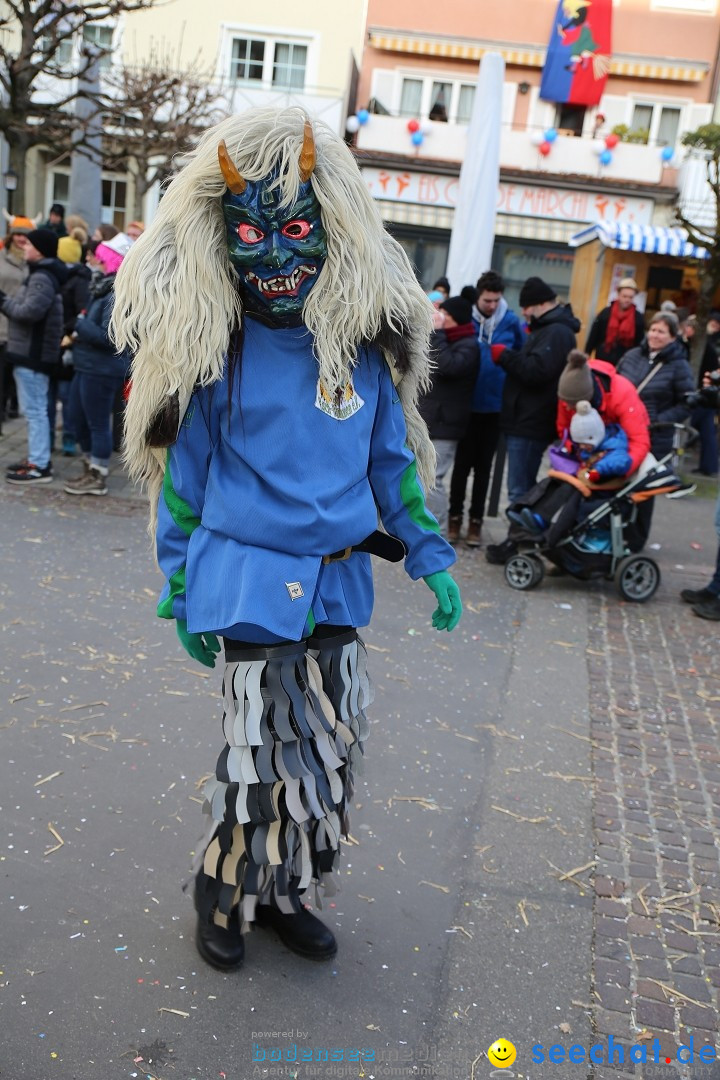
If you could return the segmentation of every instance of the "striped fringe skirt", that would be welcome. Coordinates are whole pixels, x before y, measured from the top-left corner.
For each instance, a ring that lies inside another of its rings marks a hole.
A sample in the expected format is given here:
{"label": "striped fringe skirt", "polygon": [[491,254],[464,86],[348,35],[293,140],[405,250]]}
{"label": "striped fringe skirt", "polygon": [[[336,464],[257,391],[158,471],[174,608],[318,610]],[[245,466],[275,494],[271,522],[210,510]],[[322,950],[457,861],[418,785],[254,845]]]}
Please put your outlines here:
{"label": "striped fringe skirt", "polygon": [[318,888],[328,897],[336,891],[333,875],[338,863],[340,838],[349,832],[348,808],[353,795],[353,777],[368,729],[365,709],[372,701],[365,646],[354,628],[338,628],[334,636],[316,636],[300,642],[263,647],[225,641],[223,730],[226,744],[218,760],[214,777],[206,783],[204,810],[212,819],[202,864],[198,859],[195,898],[200,917],[227,928],[237,909],[243,930],[254,920],[256,903],[270,904],[287,913],[298,911],[298,896],[314,885],[319,906]]}

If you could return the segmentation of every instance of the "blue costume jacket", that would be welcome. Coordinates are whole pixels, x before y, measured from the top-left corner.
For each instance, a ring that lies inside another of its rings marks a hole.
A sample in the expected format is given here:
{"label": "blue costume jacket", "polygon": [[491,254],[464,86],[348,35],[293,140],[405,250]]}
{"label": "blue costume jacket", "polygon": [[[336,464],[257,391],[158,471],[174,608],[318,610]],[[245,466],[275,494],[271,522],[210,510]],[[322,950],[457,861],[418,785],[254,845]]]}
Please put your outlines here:
{"label": "blue costume jacket", "polygon": [[318,623],[363,626],[371,619],[373,595],[370,555],[354,551],[346,561],[323,564],[321,557],[361,542],[377,528],[379,514],[387,531],[403,540],[408,550],[404,568],[413,580],[447,568],[456,560],[452,548],[439,534],[437,523],[426,509],[412,453],[407,447],[404,415],[387,366],[376,348],[361,349],[351,384],[339,401],[332,401],[319,382],[312,337],[306,328],[272,329],[246,317],[241,360],[236,364],[229,402],[228,367],[222,381],[194,392],[175,443],[168,451],[164,489],[158,505],[157,558],[167,580],[157,611],[162,618],[186,618],[188,632],[214,632],[246,641],[300,640]]}

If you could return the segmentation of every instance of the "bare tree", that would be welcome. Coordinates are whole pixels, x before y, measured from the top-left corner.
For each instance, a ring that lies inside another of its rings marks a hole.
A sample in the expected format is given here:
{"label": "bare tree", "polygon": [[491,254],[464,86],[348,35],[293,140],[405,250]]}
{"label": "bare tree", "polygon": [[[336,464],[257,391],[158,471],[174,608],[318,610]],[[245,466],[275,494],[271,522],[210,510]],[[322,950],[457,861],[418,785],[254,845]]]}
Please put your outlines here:
{"label": "bare tree", "polygon": [[88,25],[114,19],[122,13],[146,9],[156,4],[159,0],[85,0],[81,3],[70,0],[3,0],[0,10],[0,130],[9,144],[11,167],[18,176],[18,189],[24,192],[25,156],[30,147],[42,144],[60,152],[69,148],[71,134],[77,122],[73,114],[73,104],[78,95],[77,76],[83,74],[94,58],[79,51],[80,58],[77,64],[66,63],[65,53]]}
{"label": "bare tree", "polygon": [[134,217],[141,218],[143,197],[152,185],[172,175],[174,158],[191,147],[203,130],[225,116],[228,110],[220,86],[212,80],[211,74],[201,69],[197,59],[182,71],[174,70],[169,59],[155,55],[141,65],[116,67],[105,73],[103,81],[104,91],[101,102],[104,129],[103,156],[105,168],[123,167],[134,176],[135,188]]}

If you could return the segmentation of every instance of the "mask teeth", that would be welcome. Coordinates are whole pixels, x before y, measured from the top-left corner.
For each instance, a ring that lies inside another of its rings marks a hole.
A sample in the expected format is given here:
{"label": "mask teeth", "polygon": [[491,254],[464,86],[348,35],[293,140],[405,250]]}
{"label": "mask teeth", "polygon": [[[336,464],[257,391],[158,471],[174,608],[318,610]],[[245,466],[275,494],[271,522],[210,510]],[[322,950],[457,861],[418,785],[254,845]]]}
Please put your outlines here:
{"label": "mask teeth", "polygon": [[296,288],[302,274],[317,274],[317,268],[307,265],[301,265],[294,270],[291,275],[283,275],[268,279],[261,278],[252,271],[248,271],[248,278],[256,281],[261,292],[265,294],[275,295],[290,292]]}

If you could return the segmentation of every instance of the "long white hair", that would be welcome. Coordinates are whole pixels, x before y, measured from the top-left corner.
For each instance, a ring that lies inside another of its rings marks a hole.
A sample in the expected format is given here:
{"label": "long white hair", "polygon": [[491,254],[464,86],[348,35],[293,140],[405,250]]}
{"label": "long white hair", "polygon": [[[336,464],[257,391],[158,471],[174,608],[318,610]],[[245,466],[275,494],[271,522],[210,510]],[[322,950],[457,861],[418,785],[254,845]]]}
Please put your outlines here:
{"label": "long white hair", "polygon": [[[235,272],[229,259],[221,199],[227,187],[218,161],[218,144],[224,140],[231,159],[245,180],[258,181],[276,172],[284,206],[296,201],[301,180],[299,163],[307,114],[299,108],[281,110],[253,109],[227,119],[206,132],[161,201],[155,220],[129,251],[117,275],[111,331],[118,350],[126,349],[133,355],[131,392],[126,413],[125,458],[133,477],[147,485],[153,519],[163,475],[165,450],[151,449],[147,435],[172,396],[177,394],[181,414],[196,384],[206,385],[221,379],[233,330],[241,326],[242,310]],[[418,394],[428,388],[430,307],[401,246],[389,236],[349,149],[329,127],[315,120],[313,128],[317,160],[310,181],[321,208],[328,248],[327,260],[303,307],[303,320],[314,337],[319,373],[330,392],[346,384],[362,343],[378,342],[391,366],[405,414],[409,445],[417,457],[419,476],[426,487],[433,486],[435,453],[416,407]]]}

